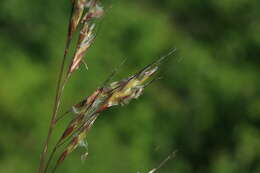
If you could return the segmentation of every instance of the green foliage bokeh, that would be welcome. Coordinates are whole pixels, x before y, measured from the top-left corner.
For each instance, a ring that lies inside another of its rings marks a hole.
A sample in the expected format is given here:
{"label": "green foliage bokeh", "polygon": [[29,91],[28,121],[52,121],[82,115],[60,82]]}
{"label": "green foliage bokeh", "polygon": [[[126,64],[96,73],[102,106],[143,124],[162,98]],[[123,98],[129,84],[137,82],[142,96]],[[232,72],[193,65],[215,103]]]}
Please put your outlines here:
{"label": "green foliage bokeh", "polygon": [[[107,13],[98,26],[98,37],[85,58],[89,67],[88,71],[82,68],[76,72],[65,89],[63,110],[87,96],[105,80],[109,73],[126,58],[128,59],[114,79],[120,79],[134,73],[160,56],[166,54],[173,47],[177,47],[177,53],[164,64],[161,71],[162,79],[152,84],[139,99],[132,102],[128,106],[114,108],[102,114],[96,122],[88,137],[89,149],[89,157],[84,163],[80,160],[81,148],[69,157],[58,171],[66,173],[79,172],[101,173],[105,172],[144,173],[155,166],[173,150],[178,150],[177,157],[166,164],[159,172],[164,173],[188,173],[192,172],[233,173],[260,173],[260,95],[259,87],[260,41],[260,0],[218,0],[200,1],[164,0],[158,1],[150,0],[132,1],[123,0],[103,1]],[[0,173],[35,173],[39,163],[39,157],[46,135],[52,109],[58,70],[64,48],[70,8],[70,1],[32,0],[10,0],[1,2],[0,9],[0,115]],[[53,140],[58,136],[65,122],[56,128]]]}

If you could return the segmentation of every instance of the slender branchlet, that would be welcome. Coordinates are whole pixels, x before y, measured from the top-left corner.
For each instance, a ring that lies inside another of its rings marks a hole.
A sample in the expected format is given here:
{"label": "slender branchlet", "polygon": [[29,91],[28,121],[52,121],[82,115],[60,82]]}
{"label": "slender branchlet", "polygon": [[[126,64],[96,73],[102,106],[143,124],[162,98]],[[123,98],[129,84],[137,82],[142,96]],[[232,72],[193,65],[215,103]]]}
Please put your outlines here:
{"label": "slender branchlet", "polygon": [[165,159],[160,162],[158,166],[150,170],[148,173],[154,173],[158,171],[160,169],[170,160],[175,158],[178,151],[179,150],[176,150],[174,151],[168,155]]}

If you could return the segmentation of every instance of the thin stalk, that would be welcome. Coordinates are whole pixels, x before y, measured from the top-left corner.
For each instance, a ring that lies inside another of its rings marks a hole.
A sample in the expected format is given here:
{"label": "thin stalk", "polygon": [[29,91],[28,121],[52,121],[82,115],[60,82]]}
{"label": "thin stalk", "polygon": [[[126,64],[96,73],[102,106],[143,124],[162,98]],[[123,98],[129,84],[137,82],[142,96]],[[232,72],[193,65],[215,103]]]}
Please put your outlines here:
{"label": "thin stalk", "polygon": [[[70,25],[71,23],[69,23],[67,40],[64,52],[64,55],[61,62],[60,71],[58,76],[58,80],[57,84],[56,93],[53,111],[51,119],[47,136],[46,140],[44,144],[43,150],[41,154],[40,160],[40,164],[39,168],[38,173],[43,173],[45,165],[45,159],[48,149],[49,142],[53,131],[54,126],[55,128],[57,114],[59,109],[61,96],[62,95],[62,91],[61,87],[64,70],[66,59],[69,49],[72,38],[72,35]],[[73,13],[73,8],[72,8],[70,16],[70,22],[71,22],[72,17]],[[75,0],[73,3],[73,7],[75,2]],[[64,86],[62,87],[63,88],[64,88]]]}
{"label": "thin stalk", "polygon": [[43,173],[44,168],[45,164],[45,160],[46,154],[48,150],[48,146],[53,130],[54,126],[55,128],[57,114],[59,109],[62,92],[61,87],[64,70],[66,59],[68,53],[69,47],[71,40],[71,36],[69,36],[67,40],[65,49],[60,68],[60,72],[59,72],[57,85],[56,92],[55,100],[54,105],[53,111],[49,127],[48,134],[46,140],[44,144],[43,150],[41,154],[40,161],[40,166],[38,171],[39,173]]}
{"label": "thin stalk", "polygon": [[71,112],[71,110],[69,110],[65,112],[61,115],[57,117],[55,123],[59,122],[60,120],[64,118],[67,114]]}
{"label": "thin stalk", "polygon": [[55,153],[58,148],[57,144],[52,151],[48,160],[45,167],[44,172],[45,173],[47,173],[48,168],[53,157]]}

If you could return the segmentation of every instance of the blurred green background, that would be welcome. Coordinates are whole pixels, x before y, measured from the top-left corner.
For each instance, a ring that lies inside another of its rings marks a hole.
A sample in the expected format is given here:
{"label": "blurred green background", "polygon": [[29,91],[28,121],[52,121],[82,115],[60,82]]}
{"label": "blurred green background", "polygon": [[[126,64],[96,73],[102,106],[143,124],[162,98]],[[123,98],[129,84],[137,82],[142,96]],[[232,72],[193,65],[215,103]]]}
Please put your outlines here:
{"label": "blurred green background", "polygon": [[[101,173],[115,172],[122,173],[145,173],[156,165],[172,151],[178,149],[177,157],[166,164],[159,172],[168,173],[260,173],[260,69],[260,0],[211,0],[205,1],[185,0],[132,0],[112,1],[102,1],[107,13],[100,24],[97,39],[87,55],[88,71],[82,68],[76,72],[65,90],[63,110],[88,95],[104,81],[110,72],[126,58],[128,59],[114,79],[120,79],[134,73],[160,56],[165,54],[173,47],[177,47],[177,53],[168,60],[161,71],[163,79],[148,87],[143,96],[124,107],[117,107],[105,112],[100,116],[88,137],[89,149],[89,157],[83,164],[79,157],[84,149],[79,149],[70,156],[58,171],[66,173],[78,172]],[[59,64],[63,53],[70,10],[70,0],[24,0],[3,0],[0,6],[0,80],[0,173],[35,173],[39,163],[39,157],[47,131],[52,108]],[[55,130],[54,137],[58,137],[59,133],[65,122]]]}

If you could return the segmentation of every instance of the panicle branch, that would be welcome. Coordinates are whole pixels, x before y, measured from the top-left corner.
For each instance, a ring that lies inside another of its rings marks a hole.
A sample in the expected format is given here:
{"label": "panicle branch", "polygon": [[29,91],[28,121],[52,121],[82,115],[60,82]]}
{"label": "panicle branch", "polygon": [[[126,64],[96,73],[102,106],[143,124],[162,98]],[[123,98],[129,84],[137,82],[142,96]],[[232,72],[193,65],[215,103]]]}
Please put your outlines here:
{"label": "panicle branch", "polygon": [[102,112],[108,109],[113,106],[122,105],[128,104],[131,100],[136,99],[142,94],[145,87],[149,84],[152,79],[151,78],[158,70],[162,59],[159,60],[149,65],[142,70],[135,74],[127,78],[108,84],[106,84],[95,91],[88,97],[82,101],[72,107],[72,112],[75,118],[71,120],[67,127],[64,131],[56,146],[62,146],[68,138],[70,142],[69,142],[66,148],[59,157],[58,161],[56,162],[55,169],[64,161],[66,157],[78,147],[86,145],[79,145],[84,144],[87,134],[89,130],[93,125],[96,119],[100,114]]}

